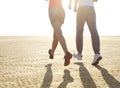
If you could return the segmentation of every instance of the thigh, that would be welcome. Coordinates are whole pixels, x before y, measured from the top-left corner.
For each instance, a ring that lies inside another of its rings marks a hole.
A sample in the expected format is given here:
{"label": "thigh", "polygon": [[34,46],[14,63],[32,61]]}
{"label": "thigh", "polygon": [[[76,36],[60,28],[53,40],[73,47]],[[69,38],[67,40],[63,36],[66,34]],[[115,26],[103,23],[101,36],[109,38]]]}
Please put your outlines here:
{"label": "thigh", "polygon": [[86,16],[85,7],[79,7],[78,9],[76,22],[77,24],[77,29],[80,29],[78,30],[83,29],[86,19]]}
{"label": "thigh", "polygon": [[89,14],[87,15],[89,15],[87,19],[87,23],[90,31],[95,31],[96,29],[96,16],[95,11],[93,7],[90,7],[89,12]]}
{"label": "thigh", "polygon": [[64,9],[62,9],[64,8],[60,6],[58,7],[53,7],[49,8],[49,16],[51,23],[55,21],[59,21],[62,25],[64,23],[65,13]]}
{"label": "thigh", "polygon": [[49,18],[51,22],[51,23],[55,21],[57,18],[57,13],[56,8],[52,7],[50,8],[49,9]]}
{"label": "thigh", "polygon": [[62,34],[61,25],[60,21],[56,20],[57,21],[52,22],[52,26],[56,35],[59,36],[63,35]]}
{"label": "thigh", "polygon": [[64,22],[65,16],[65,12],[63,8],[64,7],[59,7],[58,14],[60,23],[63,24]]}

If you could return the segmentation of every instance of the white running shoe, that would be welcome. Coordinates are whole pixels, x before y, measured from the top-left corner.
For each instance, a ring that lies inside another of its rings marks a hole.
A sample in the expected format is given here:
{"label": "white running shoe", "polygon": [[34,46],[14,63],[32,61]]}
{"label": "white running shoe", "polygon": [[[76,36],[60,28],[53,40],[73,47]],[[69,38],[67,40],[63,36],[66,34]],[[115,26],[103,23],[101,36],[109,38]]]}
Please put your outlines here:
{"label": "white running shoe", "polygon": [[77,54],[75,53],[73,54],[74,58],[77,58],[78,60],[82,60],[82,55],[78,53]]}
{"label": "white running shoe", "polygon": [[99,55],[101,54],[95,54],[94,59],[92,63],[92,65],[97,65],[102,58],[103,57]]}

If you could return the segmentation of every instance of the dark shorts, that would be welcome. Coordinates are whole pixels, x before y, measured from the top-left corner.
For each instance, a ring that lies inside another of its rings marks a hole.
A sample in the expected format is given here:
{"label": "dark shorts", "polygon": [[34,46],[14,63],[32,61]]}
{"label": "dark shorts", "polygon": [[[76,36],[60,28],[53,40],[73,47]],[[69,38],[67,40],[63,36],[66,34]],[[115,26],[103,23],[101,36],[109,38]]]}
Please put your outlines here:
{"label": "dark shorts", "polygon": [[61,25],[62,23],[63,25],[65,16],[65,12],[63,8],[64,7],[58,6],[60,7],[53,7],[49,8],[49,16],[51,23],[57,20],[60,21]]}

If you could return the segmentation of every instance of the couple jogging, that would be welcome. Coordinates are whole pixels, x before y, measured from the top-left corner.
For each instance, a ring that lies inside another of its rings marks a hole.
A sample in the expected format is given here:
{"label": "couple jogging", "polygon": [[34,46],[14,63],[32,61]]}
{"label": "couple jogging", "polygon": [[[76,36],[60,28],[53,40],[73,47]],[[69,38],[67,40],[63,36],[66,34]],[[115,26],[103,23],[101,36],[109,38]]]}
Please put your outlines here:
{"label": "couple jogging", "polygon": [[[96,26],[96,16],[94,8],[94,4],[92,0],[75,0],[75,3],[74,10],[77,11],[76,28],[76,44],[77,52],[79,53],[75,54],[74,53],[74,57],[78,59],[78,60],[82,60],[83,41],[83,28],[86,21],[89,28],[91,34],[92,44],[93,49],[95,54],[93,60],[92,65],[97,65],[102,58],[100,55],[100,41]],[[52,59],[54,58],[54,53],[56,48],[58,44],[58,42],[59,42],[65,54],[64,57],[64,66],[68,66],[70,63],[70,59],[72,58],[72,54],[69,51],[67,47],[65,39],[62,33],[62,31],[61,27],[64,22],[65,14],[64,8],[63,8],[62,4],[62,0],[49,0],[49,15],[50,21],[54,31],[53,36],[52,48],[51,49],[50,48],[48,52],[49,54],[49,58]],[[71,0],[70,0],[69,7],[71,7]]]}

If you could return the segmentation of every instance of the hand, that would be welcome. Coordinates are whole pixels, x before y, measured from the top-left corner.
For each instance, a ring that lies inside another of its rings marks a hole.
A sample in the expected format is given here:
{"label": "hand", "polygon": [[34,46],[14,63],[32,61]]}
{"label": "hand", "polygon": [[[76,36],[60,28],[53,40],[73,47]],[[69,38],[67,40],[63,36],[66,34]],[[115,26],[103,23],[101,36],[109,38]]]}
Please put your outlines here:
{"label": "hand", "polygon": [[74,12],[77,12],[77,8],[74,8]]}
{"label": "hand", "polygon": [[99,0],[93,0],[93,2],[97,2]]}
{"label": "hand", "polygon": [[68,7],[71,11],[71,5],[70,5]]}

